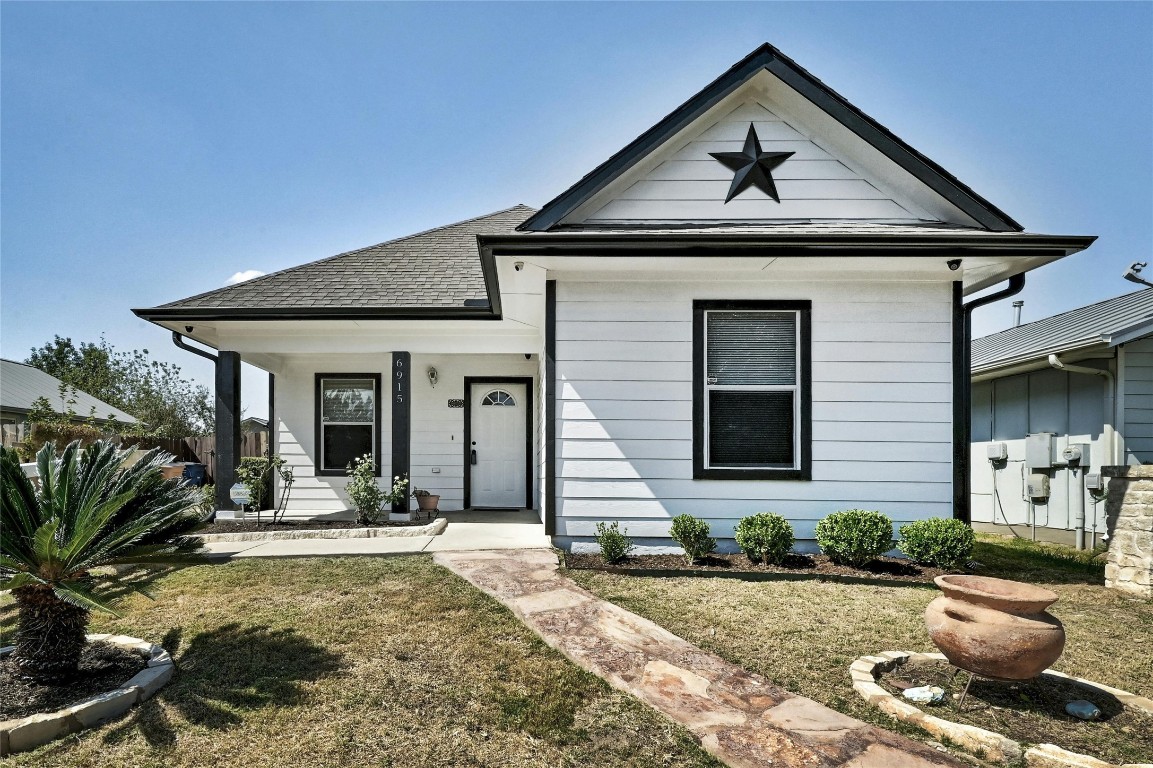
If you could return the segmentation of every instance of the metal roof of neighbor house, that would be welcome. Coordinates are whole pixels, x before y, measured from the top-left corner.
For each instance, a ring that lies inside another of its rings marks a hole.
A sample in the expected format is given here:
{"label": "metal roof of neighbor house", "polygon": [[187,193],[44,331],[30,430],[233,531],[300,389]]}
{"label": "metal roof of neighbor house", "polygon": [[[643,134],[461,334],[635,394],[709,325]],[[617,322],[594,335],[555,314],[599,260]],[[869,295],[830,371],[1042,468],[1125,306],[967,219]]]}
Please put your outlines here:
{"label": "metal roof of neighbor house", "polygon": [[[62,414],[68,407],[60,399],[60,380],[30,365],[0,358],[0,410],[22,414],[31,410],[36,399],[44,396]],[[106,421],[110,415],[122,423],[136,423],[137,419],[129,414],[83,391],[76,390],[74,396],[69,391],[69,398],[76,400],[71,409],[78,417],[87,418],[93,409],[97,420]]]}
{"label": "metal roof of neighbor house", "polygon": [[1109,347],[1153,333],[1153,289],[1143,289],[1134,292],[998,332],[972,341],[972,371],[977,372],[1023,362],[1053,354],[1096,346]]}
{"label": "metal roof of neighbor house", "polygon": [[501,211],[337,255],[152,308],[132,310],[140,317],[154,321],[172,318],[205,319],[233,319],[285,317],[386,317],[398,315],[440,317],[493,316],[499,297],[495,295],[495,274],[490,274],[477,250],[477,235],[510,233],[535,210],[522,204]]}

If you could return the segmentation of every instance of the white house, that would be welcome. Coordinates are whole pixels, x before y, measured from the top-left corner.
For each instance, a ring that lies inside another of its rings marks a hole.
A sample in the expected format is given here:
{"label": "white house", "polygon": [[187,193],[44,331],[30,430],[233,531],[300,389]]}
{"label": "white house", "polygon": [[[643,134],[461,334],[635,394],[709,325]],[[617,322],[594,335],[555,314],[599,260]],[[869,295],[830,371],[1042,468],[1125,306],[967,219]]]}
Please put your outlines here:
{"label": "white house", "polygon": [[1093,492],[1102,466],[1153,463],[1153,290],[1144,289],[973,340],[972,353],[972,519],[974,527],[1092,548],[1108,531],[1102,494]]}
{"label": "white house", "polygon": [[235,433],[240,358],[275,376],[271,420],[276,450],[295,465],[294,514],[344,510],[344,468],[351,456],[374,451],[384,476],[410,473],[415,485],[442,494],[441,509],[531,507],[560,547],[589,539],[598,520],[619,520],[641,544],[666,542],[671,516],[686,512],[709,519],[718,538],[730,538],[739,517],[767,510],[786,515],[804,540],[820,517],[847,506],[882,509],[899,523],[931,516],[968,516],[968,310],[963,297],[1007,280],[1018,291],[1025,272],[1085,248],[1094,238],[1026,233],[1015,221],[768,44],[746,57],[539,211],[521,206],[268,275],[247,282],[135,313],[170,330],[218,350],[219,435]]}

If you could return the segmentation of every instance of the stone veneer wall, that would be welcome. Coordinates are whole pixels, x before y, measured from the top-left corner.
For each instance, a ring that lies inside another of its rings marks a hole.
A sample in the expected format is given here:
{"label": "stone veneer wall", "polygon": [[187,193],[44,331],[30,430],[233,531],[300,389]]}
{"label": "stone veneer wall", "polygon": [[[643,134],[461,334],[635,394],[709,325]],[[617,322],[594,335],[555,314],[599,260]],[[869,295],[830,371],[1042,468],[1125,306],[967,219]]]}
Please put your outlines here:
{"label": "stone veneer wall", "polygon": [[1107,587],[1145,598],[1153,598],[1153,465],[1104,467],[1101,472],[1110,479],[1107,488],[1106,511],[1110,536],[1105,575]]}

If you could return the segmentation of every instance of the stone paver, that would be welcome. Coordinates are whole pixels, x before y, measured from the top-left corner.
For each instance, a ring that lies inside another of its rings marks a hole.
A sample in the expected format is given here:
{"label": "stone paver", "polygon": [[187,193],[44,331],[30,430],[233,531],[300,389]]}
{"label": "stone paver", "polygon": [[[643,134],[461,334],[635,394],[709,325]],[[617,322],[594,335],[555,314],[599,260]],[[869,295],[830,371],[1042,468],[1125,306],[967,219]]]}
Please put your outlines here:
{"label": "stone paver", "polygon": [[654,623],[600,599],[558,574],[556,554],[548,550],[439,552],[434,559],[503,603],[550,645],[582,667],[641,700],[696,734],[707,751],[734,768],[772,765],[776,768],[917,768],[965,765],[950,756],[901,736],[848,717],[770,684],[767,680],[691,644]]}

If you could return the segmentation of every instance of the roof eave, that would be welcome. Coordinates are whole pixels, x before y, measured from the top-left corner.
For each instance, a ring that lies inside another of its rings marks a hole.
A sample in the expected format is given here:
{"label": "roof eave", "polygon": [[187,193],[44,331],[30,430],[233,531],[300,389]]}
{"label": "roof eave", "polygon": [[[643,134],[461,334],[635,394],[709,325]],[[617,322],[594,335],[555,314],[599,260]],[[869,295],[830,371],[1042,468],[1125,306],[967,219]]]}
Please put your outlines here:
{"label": "roof eave", "polygon": [[963,233],[952,235],[785,233],[751,235],[747,233],[719,233],[684,235],[671,231],[667,233],[615,233],[573,234],[563,233],[480,236],[478,240],[482,253],[489,251],[496,255],[548,254],[557,255],[580,253],[601,256],[656,255],[708,255],[708,251],[729,256],[745,251],[750,255],[762,255],[771,251],[783,255],[828,255],[830,249],[848,255],[895,255],[906,250],[911,255],[948,251],[996,251],[998,255],[1035,256],[1045,251],[1067,255],[1084,250],[1095,241],[1096,236],[1073,236],[1018,234],[993,235],[985,234],[967,236]]}
{"label": "roof eave", "polygon": [[1034,370],[1039,370],[1050,367],[1047,357],[1054,354],[1060,355],[1075,354],[1078,360],[1093,358],[1099,353],[1112,356],[1110,345],[1101,336],[1092,338],[1076,340],[1064,345],[1054,345],[1041,350],[1035,350],[1012,357],[990,361],[980,364],[974,364],[971,369],[971,376],[974,381],[981,381]]}
{"label": "roof eave", "polygon": [[488,302],[483,305],[458,307],[271,307],[260,308],[242,307],[161,307],[132,309],[133,313],[142,319],[156,323],[181,320],[194,321],[271,321],[306,320],[498,320],[502,317]]}
{"label": "roof eave", "polygon": [[916,150],[772,46],[766,42],[625,147],[547,204],[516,229],[523,231],[545,231],[552,228],[654,149],[673,136],[761,70],[770,72],[944,198],[991,231],[1024,231],[1021,225],[936,163]]}

